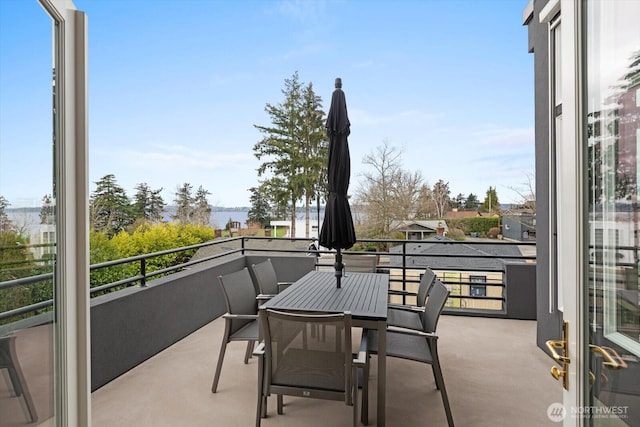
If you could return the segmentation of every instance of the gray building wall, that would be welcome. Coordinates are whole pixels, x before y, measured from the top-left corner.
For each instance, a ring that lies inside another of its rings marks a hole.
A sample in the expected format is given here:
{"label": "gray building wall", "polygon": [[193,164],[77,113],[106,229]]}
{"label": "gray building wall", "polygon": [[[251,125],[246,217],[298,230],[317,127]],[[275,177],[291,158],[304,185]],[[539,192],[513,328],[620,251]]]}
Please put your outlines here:
{"label": "gray building wall", "polygon": [[549,183],[551,172],[549,149],[549,94],[548,25],[539,23],[539,14],[549,0],[533,0],[533,13],[524,24],[528,26],[528,49],[534,56],[535,141],[536,177],[536,231],[537,253],[536,289],[537,311],[537,345],[544,349],[546,340],[559,338],[561,334],[562,313],[554,310],[550,314],[549,299],[549,272],[552,265],[548,248],[550,247],[550,212],[551,214]]}

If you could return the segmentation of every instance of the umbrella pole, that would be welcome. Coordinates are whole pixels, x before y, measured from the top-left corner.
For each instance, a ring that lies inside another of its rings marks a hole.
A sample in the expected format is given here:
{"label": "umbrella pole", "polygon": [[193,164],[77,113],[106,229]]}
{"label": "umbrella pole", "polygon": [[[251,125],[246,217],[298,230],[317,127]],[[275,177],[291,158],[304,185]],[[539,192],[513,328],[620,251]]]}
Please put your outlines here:
{"label": "umbrella pole", "polygon": [[342,261],[342,257],[341,248],[339,247],[338,246],[337,250],[334,267],[335,267],[335,274],[337,286],[337,288],[341,288],[341,280],[343,273],[344,265]]}

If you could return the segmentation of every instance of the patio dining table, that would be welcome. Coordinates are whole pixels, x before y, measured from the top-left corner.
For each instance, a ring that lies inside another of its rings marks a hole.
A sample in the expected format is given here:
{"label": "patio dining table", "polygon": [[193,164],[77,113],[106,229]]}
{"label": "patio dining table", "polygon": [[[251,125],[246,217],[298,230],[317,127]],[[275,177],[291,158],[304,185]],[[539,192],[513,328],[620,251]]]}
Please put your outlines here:
{"label": "patio dining table", "polygon": [[385,426],[386,384],[386,327],[389,279],[387,274],[375,273],[346,273],[342,278],[340,289],[336,285],[335,272],[312,271],[301,278],[285,290],[264,304],[265,308],[284,311],[293,311],[335,313],[349,311],[352,315],[353,326],[378,330],[378,366],[377,403],[377,426]]}

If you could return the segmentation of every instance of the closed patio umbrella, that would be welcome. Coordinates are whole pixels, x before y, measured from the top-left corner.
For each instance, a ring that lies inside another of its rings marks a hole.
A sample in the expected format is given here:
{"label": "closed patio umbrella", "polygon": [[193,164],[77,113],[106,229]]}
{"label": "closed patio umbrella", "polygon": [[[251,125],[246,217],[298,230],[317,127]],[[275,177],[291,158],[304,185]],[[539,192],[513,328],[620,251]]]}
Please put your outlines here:
{"label": "closed patio umbrella", "polygon": [[350,124],[347,113],[346,101],[340,78],[336,78],[335,85],[326,125],[329,141],[329,148],[327,173],[329,194],[325,210],[325,214],[319,241],[320,245],[337,250],[335,262],[335,272],[338,289],[339,288],[344,267],[342,260],[341,249],[347,249],[353,246],[356,241],[356,237],[350,208],[347,196],[350,177],[350,158],[347,138],[350,133]]}

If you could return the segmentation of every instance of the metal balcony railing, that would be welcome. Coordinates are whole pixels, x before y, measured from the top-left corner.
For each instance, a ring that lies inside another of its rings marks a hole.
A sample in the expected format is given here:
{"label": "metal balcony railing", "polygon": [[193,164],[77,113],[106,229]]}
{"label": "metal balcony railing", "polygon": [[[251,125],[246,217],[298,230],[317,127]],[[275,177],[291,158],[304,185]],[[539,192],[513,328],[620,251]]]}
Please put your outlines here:
{"label": "metal balcony railing", "polygon": [[[497,254],[488,249],[498,245],[513,246],[536,246],[533,242],[476,241],[470,242],[463,241],[435,240],[423,241],[390,239],[358,239],[357,246],[375,248],[375,252],[344,251],[345,254],[376,255],[376,271],[389,273],[391,287],[408,293],[396,301],[405,304],[413,302],[411,294],[416,291],[420,278],[420,273],[427,266],[431,267],[439,277],[452,291],[446,311],[455,312],[492,312],[503,313],[507,302],[505,290],[507,286],[505,279],[506,265],[511,262],[522,263],[535,263],[535,255],[524,255],[519,252]],[[130,286],[146,286],[149,281],[181,271],[202,263],[216,261],[220,262],[249,253],[253,254],[268,253],[278,254],[317,255],[316,269],[333,269],[332,250],[308,250],[311,239],[299,238],[281,238],[241,236],[147,254],[91,265],[91,288],[90,293],[92,297]],[[53,299],[45,299],[9,309],[0,313],[0,322],[19,316],[51,310]],[[0,282],[0,297],[8,289],[46,283],[52,286],[53,272]],[[158,259],[163,256],[180,254],[189,261],[158,268]],[[476,267],[470,260],[500,260],[492,266]],[[102,276],[114,276],[107,284],[96,281],[100,272],[105,273],[118,270],[125,270]],[[420,245],[435,245],[429,253],[423,253],[418,250]],[[273,241],[290,243],[274,248]],[[437,250],[438,246],[449,250]],[[199,256],[183,256],[195,253]],[[469,247],[475,248],[470,254]],[[468,249],[463,251],[455,248]]]}

